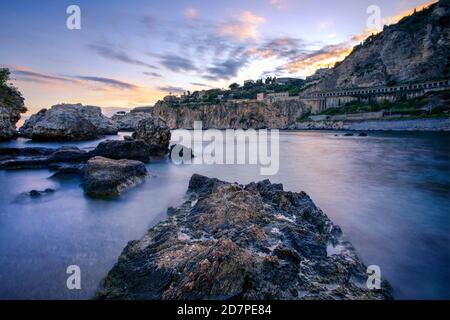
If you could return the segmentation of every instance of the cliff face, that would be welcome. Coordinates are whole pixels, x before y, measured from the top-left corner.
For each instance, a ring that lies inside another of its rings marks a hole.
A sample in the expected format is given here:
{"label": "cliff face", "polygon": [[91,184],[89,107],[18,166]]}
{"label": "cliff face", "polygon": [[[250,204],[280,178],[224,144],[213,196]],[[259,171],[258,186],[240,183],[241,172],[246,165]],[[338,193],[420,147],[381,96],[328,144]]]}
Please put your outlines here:
{"label": "cliff face", "polygon": [[444,0],[432,5],[426,9],[404,18],[396,24],[387,27],[379,34],[368,38],[362,46],[357,46],[349,56],[334,68],[332,74],[313,87],[309,88],[308,92],[328,89],[385,85],[410,81],[419,81],[440,78],[448,78],[450,69],[449,58],[449,37],[450,1]]}
{"label": "cliff face", "polygon": [[273,103],[269,103],[253,101],[236,103],[230,102],[224,102],[219,104],[203,105],[172,105],[163,101],[159,101],[154,107],[154,114],[163,118],[167,123],[171,129],[179,128],[192,129],[195,121],[202,121],[205,129],[211,128],[222,129],[247,129],[251,128],[256,129],[268,128],[270,129],[274,128],[283,129],[294,123],[298,117],[302,115],[306,110],[306,106],[300,101],[293,100],[289,101],[282,101]]}
{"label": "cliff face", "polygon": [[16,124],[20,117],[21,113],[26,111],[24,104],[24,99],[21,95],[16,89],[6,86],[0,86],[0,140],[8,140],[13,138],[17,135],[16,128]]}

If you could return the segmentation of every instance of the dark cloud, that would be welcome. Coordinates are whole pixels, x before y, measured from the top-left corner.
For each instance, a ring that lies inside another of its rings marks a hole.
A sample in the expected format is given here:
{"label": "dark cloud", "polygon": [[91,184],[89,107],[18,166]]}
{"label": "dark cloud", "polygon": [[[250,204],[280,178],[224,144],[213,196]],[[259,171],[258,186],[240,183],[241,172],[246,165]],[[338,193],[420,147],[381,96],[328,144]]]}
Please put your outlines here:
{"label": "dark cloud", "polygon": [[258,55],[264,57],[274,57],[282,59],[290,59],[298,57],[300,55],[305,53],[305,49],[306,45],[304,41],[299,38],[284,37],[275,38],[269,39],[264,42],[258,47],[252,51],[250,48],[250,54]]}
{"label": "dark cloud", "polygon": [[92,76],[84,76],[80,75],[76,76],[64,75],[60,76],[56,75],[51,75],[33,71],[29,70],[24,70],[12,69],[12,75],[17,76],[19,80],[23,81],[46,82],[57,82],[74,83],[83,84],[83,81],[95,82],[111,87],[128,90],[134,90],[139,88],[138,86],[133,84],[109,78]]}
{"label": "dark cloud", "polygon": [[37,72],[25,70],[21,70],[13,69],[12,71],[11,69],[13,76],[18,76],[20,80],[27,81],[45,82],[54,81],[71,82],[75,82],[75,80],[66,78],[64,77],[49,75]]}
{"label": "dark cloud", "polygon": [[211,86],[204,83],[195,82],[191,82],[190,84],[196,86],[206,87],[210,87]]}
{"label": "dark cloud", "polygon": [[162,76],[161,74],[154,72],[143,72],[143,74],[151,77],[161,78]]}
{"label": "dark cloud", "polygon": [[178,25],[176,30],[183,29],[183,32],[165,29],[165,41],[175,44],[178,48],[173,50],[178,54],[159,55],[155,54],[151,55],[158,58],[164,67],[174,72],[190,72],[194,73],[198,76],[208,80],[213,80],[228,79],[237,74],[238,70],[246,63],[249,57],[247,53],[249,44],[242,43],[242,42],[222,35],[217,32],[217,24],[216,24],[197,18],[197,19]]}
{"label": "dark cloud", "polygon": [[168,69],[175,72],[186,71],[194,71],[198,70],[197,68],[191,60],[187,58],[171,54],[169,54],[160,57],[160,62]]}
{"label": "dark cloud", "polygon": [[162,86],[164,87],[159,87],[158,89],[165,92],[170,93],[176,94],[180,94],[186,91],[184,89],[180,87],[170,86]]}
{"label": "dark cloud", "polygon": [[113,87],[122,89],[131,90],[138,89],[139,87],[133,84],[109,78],[90,76],[75,76],[74,78],[82,80],[95,82],[104,84],[105,85]]}
{"label": "dark cloud", "polygon": [[152,31],[156,31],[157,30],[160,23],[159,19],[155,16],[150,14],[148,14],[143,17],[142,18],[141,22],[143,23],[146,28]]}
{"label": "dark cloud", "polygon": [[158,68],[155,66],[134,58],[129,55],[129,54],[122,50],[118,50],[112,46],[104,44],[97,43],[88,45],[89,49],[95,52],[99,55],[105,58],[112,60],[139,66],[142,66],[154,69]]}
{"label": "dark cloud", "polygon": [[206,69],[206,73],[203,77],[209,80],[219,80],[223,79],[227,80],[233,77],[237,76],[238,71],[242,67],[247,63],[247,59],[242,57],[239,59],[230,59],[214,63],[214,64]]}

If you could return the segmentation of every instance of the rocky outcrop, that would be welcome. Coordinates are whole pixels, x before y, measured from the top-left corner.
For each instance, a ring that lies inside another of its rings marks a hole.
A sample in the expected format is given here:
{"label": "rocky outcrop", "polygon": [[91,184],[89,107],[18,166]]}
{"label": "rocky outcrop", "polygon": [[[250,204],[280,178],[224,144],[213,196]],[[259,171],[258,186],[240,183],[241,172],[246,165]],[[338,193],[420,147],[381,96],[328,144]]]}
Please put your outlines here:
{"label": "rocky outcrop", "polygon": [[97,299],[257,299],[261,300],[282,299],[386,299],[391,297],[389,285],[383,281],[380,290],[368,290],[366,284],[367,277],[366,269],[351,244],[344,239],[340,228],[332,223],[304,192],[297,193],[283,191],[282,185],[271,183],[267,180],[257,183],[251,183],[245,186],[234,183],[229,183],[193,174],[189,183],[188,200],[179,207],[168,209],[168,218],[149,230],[141,240],[129,242],[115,265],[104,280],[97,294]]}
{"label": "rocky outcrop", "polygon": [[385,27],[383,32],[365,39],[364,44],[355,47],[352,53],[344,60],[336,65],[331,74],[318,84],[307,89],[306,92],[343,88],[381,86],[405,82],[422,81],[433,79],[449,78],[450,68],[449,58],[450,54],[449,42],[450,28],[450,5],[448,0],[442,0],[428,8],[404,18],[396,24]]}
{"label": "rocky outcrop", "polygon": [[48,110],[44,109],[31,116],[19,130],[19,133],[23,136],[35,140],[52,140],[71,141],[95,139],[108,134],[116,134],[118,130],[117,127],[112,120],[102,115],[100,107],[91,106],[84,106],[80,104],[61,104],[53,106]]}
{"label": "rocky outcrop", "polygon": [[295,123],[296,119],[306,112],[306,106],[299,100],[290,100],[271,103],[254,101],[230,102],[224,102],[217,104],[188,104],[174,105],[170,103],[162,101],[157,102],[154,107],[154,114],[163,118],[171,129],[181,128],[192,129],[195,121],[202,121],[204,129],[214,128],[219,129],[261,129],[265,128],[272,129],[283,129]]}
{"label": "rocky outcrop", "polygon": [[17,136],[16,127],[16,123],[20,118],[22,113],[26,112],[26,109],[24,105],[24,99],[20,93],[14,88],[4,85],[0,87],[0,141],[9,140]]}
{"label": "rocky outcrop", "polygon": [[55,163],[77,163],[84,162],[95,155],[95,153],[83,150],[76,147],[44,148],[36,147],[29,148],[0,148],[0,169],[33,169],[46,168]]}
{"label": "rocky outcrop", "polygon": [[[166,153],[165,148],[165,144],[151,145],[143,140],[133,139],[129,140],[107,140],[102,142],[93,150],[84,150],[76,147],[66,146],[58,148],[31,147],[21,148],[0,148],[0,169],[34,169],[47,168],[54,169],[58,167],[58,171],[71,172],[79,172],[80,166],[88,160],[96,156],[100,156],[112,159],[121,160],[119,159],[138,160],[144,162],[149,162],[152,157],[159,158]],[[66,164],[76,164],[69,166]]]}
{"label": "rocky outcrop", "polygon": [[149,162],[152,154],[149,145],[145,141],[141,140],[108,140],[100,143],[98,145],[94,151],[95,155],[113,159],[127,159],[138,160],[144,162]]}
{"label": "rocky outcrop", "polygon": [[151,117],[146,119],[140,120],[137,127],[135,132],[133,133],[132,138],[138,140],[142,140],[148,145],[151,154],[157,156],[161,156],[165,155],[168,151],[169,143],[170,143],[171,133],[169,128],[164,120],[158,117]]}
{"label": "rocky outcrop", "polygon": [[83,181],[83,187],[86,194],[95,197],[114,197],[119,195],[126,190],[135,185],[142,182],[147,174],[147,170],[145,166],[142,162],[133,160],[115,160],[97,156],[89,160],[84,170]]}
{"label": "rocky outcrop", "polygon": [[128,112],[130,113],[122,114],[115,114],[115,115],[111,117],[111,119],[117,126],[119,131],[135,131],[137,128],[139,121],[146,119],[152,118],[152,114],[151,113],[143,112]]}

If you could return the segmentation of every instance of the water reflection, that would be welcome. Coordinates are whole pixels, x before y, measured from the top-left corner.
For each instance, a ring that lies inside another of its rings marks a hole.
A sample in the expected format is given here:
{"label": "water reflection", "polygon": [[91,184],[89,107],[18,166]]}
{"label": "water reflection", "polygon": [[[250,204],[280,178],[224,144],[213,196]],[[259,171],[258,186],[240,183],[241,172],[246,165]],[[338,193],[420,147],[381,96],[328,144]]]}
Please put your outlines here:
{"label": "water reflection", "polygon": [[[280,137],[280,171],[270,179],[284,184],[286,190],[307,192],[332,220],[343,227],[344,232],[359,251],[365,263],[379,265],[383,275],[392,283],[397,298],[449,298],[449,135],[445,133],[373,133],[366,137],[336,137],[330,132],[281,132]],[[46,170],[0,172],[0,255],[0,298],[90,298],[100,282],[111,267],[128,241],[140,238],[148,228],[163,218],[167,207],[177,205],[182,202],[189,178],[194,173],[245,183],[261,179],[258,166],[240,165],[193,165],[175,166],[165,160],[148,164],[148,169],[152,175],[146,182],[113,201],[92,200],[84,196],[78,180],[49,180],[51,173]],[[82,272],[82,291],[66,290],[66,267],[71,264],[80,265]],[[32,189],[44,190],[51,187],[57,191],[34,200],[22,195]],[[35,145],[23,140],[0,145],[18,146]],[[80,147],[88,148],[97,145],[97,141],[78,143]],[[43,146],[55,146],[55,144],[39,143]]]}

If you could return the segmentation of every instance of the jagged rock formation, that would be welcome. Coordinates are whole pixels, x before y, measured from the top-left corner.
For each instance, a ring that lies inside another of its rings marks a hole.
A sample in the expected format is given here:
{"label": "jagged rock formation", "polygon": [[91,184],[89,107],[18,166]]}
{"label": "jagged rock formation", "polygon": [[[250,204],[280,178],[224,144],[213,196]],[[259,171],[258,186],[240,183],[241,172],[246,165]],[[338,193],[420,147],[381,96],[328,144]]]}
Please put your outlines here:
{"label": "jagged rock formation", "polygon": [[158,117],[151,117],[139,121],[135,132],[133,133],[132,138],[138,140],[142,140],[148,145],[151,154],[162,156],[168,152],[169,143],[170,143],[171,134],[170,130],[165,121]]}
{"label": "jagged rock formation", "polygon": [[204,129],[212,128],[221,129],[249,129],[276,128],[283,129],[294,123],[298,117],[302,115],[306,109],[304,104],[298,100],[289,100],[270,103],[254,101],[232,102],[223,102],[218,104],[176,105],[162,101],[157,102],[154,107],[154,114],[163,118],[171,129],[180,128],[192,129],[195,121],[202,121]]}
{"label": "jagged rock formation", "polygon": [[16,122],[20,119],[21,113],[27,112],[24,103],[24,99],[18,90],[12,87],[5,85],[0,85],[0,141],[5,140],[9,140],[17,136],[16,127]]}
{"label": "jagged rock formation", "polygon": [[450,1],[442,0],[428,8],[404,18],[396,24],[385,27],[384,31],[365,40],[364,44],[354,48],[353,52],[335,67],[330,75],[326,77],[318,84],[307,89],[306,92],[310,92],[340,88],[382,86],[405,82],[423,81],[433,79],[449,78],[450,70],[449,58],[450,54],[449,44],[450,40]]}
{"label": "jagged rock formation", "polygon": [[147,174],[147,170],[145,166],[142,162],[133,160],[115,160],[97,156],[89,160],[84,170],[83,181],[83,187],[86,194],[95,197],[114,197],[119,195],[126,190],[135,185],[144,181],[144,179]]}
{"label": "jagged rock formation", "polygon": [[386,299],[391,297],[389,285],[383,281],[380,290],[368,290],[366,284],[366,269],[351,244],[343,239],[341,229],[332,223],[304,192],[296,193],[283,191],[282,184],[271,184],[268,180],[243,186],[235,183],[229,183],[194,174],[190,180],[188,192],[189,199],[179,207],[168,209],[168,218],[149,230],[141,240],[129,242],[115,265],[104,280],[97,294],[97,299],[257,299],[261,300],[280,299]]}
{"label": "jagged rock formation", "polygon": [[130,112],[123,115],[118,114],[111,116],[111,120],[115,122],[117,126],[119,131],[135,131],[137,128],[139,121],[146,119],[152,118],[152,114],[151,113],[143,112]]}
{"label": "jagged rock formation", "polygon": [[100,107],[91,106],[84,106],[80,104],[62,104],[52,106],[49,110],[43,109],[31,116],[19,130],[19,132],[22,136],[36,140],[52,140],[71,141],[95,139],[107,134],[117,134],[118,129],[112,120],[102,115]]}

